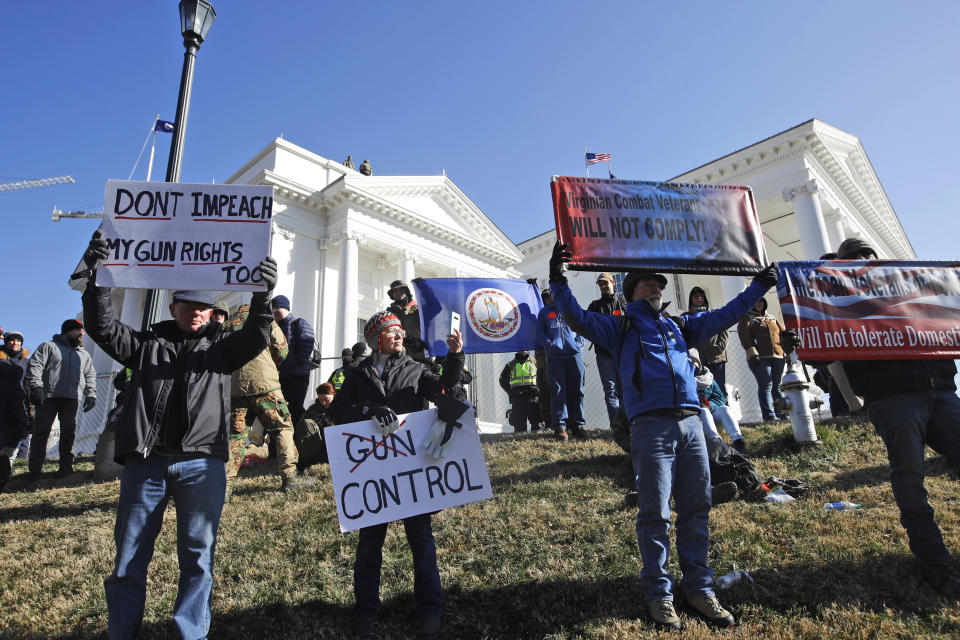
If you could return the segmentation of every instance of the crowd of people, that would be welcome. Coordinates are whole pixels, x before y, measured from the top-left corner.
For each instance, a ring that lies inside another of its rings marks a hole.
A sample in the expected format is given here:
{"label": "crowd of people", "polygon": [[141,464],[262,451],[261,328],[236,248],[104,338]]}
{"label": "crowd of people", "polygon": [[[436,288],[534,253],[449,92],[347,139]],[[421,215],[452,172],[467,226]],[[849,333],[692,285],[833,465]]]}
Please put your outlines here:
{"label": "crowd of people", "polygon": [[[72,473],[72,447],[77,413],[97,404],[92,362],[83,347],[84,333],[124,368],[122,405],[111,413],[116,461],[123,465],[115,531],[116,553],[113,570],[104,582],[110,638],[136,638],[143,618],[148,566],[169,500],[176,506],[180,578],[173,620],[183,638],[204,638],[208,633],[217,529],[248,443],[273,442],[281,489],[288,493],[314,484],[306,467],[326,460],[323,432],[326,426],[371,419],[384,437],[400,428],[399,415],[437,405],[438,418],[424,448],[437,459],[444,456],[466,404],[463,340],[458,330],[447,336],[447,354],[430,354],[422,340],[416,303],[407,284],[398,280],[389,287],[390,305],[365,322],[364,341],[342,350],[341,365],[317,389],[314,404],[303,407],[316,357],[313,327],[291,313],[290,299],[273,293],[277,263],[269,257],[259,264],[264,287],[231,314],[209,291],[174,291],[167,320],[138,331],[116,319],[109,289],[95,285],[96,266],[108,253],[106,241],[96,232],[83,258],[91,272],[83,293],[83,320],[65,320],[59,333],[30,355],[21,332],[6,331],[0,355],[0,485],[9,477],[11,456],[28,449],[28,480],[40,478],[52,421],[60,418],[60,476]],[[709,511],[716,500],[707,453],[725,430],[735,451],[747,455],[745,440],[727,401],[725,383],[729,331],[734,325],[754,377],[764,420],[777,420],[785,341],[794,340],[768,311],[763,295],[778,282],[776,268],[768,265],[737,297],[714,309],[702,287],[691,288],[686,312],[670,316],[661,297],[668,280],[660,273],[638,270],[627,273],[617,294],[614,275],[602,272],[596,280],[600,295],[584,309],[569,289],[563,267],[572,255],[558,243],[549,262],[549,283],[537,321],[538,349],[518,351],[498,379],[510,401],[509,422],[517,432],[548,430],[559,440],[587,438],[583,411],[584,345],[591,342],[610,425],[624,424],[638,504],[636,535],[642,563],[639,587],[654,622],[665,629],[683,629],[673,598],[682,597],[689,610],[717,628],[735,624],[734,616],[717,600],[709,561]],[[951,360],[843,362],[844,381],[861,399],[889,454],[893,492],[922,574],[937,584],[960,592],[960,578],[942,538],[923,486],[925,445],[944,454],[951,465],[960,468],[960,403],[954,383],[955,365]],[[441,636],[443,599],[431,513],[404,518],[403,525],[412,555],[419,634],[428,638]],[[387,523],[360,529],[355,556],[353,630],[360,638],[373,635],[381,609],[380,574]],[[862,240],[849,239],[838,248],[837,259],[877,259],[876,251]],[[676,511],[675,540],[682,576],[679,581],[669,571],[671,510]],[[265,433],[250,432],[256,418]]]}

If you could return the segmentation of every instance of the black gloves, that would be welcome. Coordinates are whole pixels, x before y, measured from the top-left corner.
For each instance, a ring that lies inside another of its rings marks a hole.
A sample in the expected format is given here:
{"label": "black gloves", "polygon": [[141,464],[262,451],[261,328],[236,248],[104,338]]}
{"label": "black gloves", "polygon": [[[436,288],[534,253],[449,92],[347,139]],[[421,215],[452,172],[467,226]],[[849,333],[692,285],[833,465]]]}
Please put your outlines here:
{"label": "black gloves", "polygon": [[261,273],[261,281],[266,287],[266,292],[271,292],[275,287],[277,280],[277,263],[275,259],[270,256],[266,256],[258,265]]}
{"label": "black gloves", "polygon": [[802,346],[800,337],[795,331],[787,330],[779,333],[779,335],[781,346],[785,352],[789,353],[801,347]]}
{"label": "black gloves", "polygon": [[43,389],[38,387],[39,388],[32,388],[29,393],[30,403],[37,407],[39,407],[43,405],[45,401],[45,395]]}
{"label": "black gloves", "polygon": [[778,280],[778,276],[776,268],[774,264],[770,264],[764,269],[756,275],[754,276],[753,281],[758,282],[769,289],[777,284]]}
{"label": "black gloves", "polygon": [[83,402],[82,407],[83,412],[88,412],[94,408],[96,404],[96,397],[85,397]]}
{"label": "black gloves", "polygon": [[96,273],[96,269],[100,261],[108,257],[110,252],[109,245],[102,235],[101,231],[98,228],[94,233],[82,258],[83,262],[87,268],[71,274],[70,280],[88,279],[91,283],[93,277]]}
{"label": "black gloves", "polygon": [[83,256],[83,261],[89,269],[95,269],[100,261],[106,259],[109,255],[109,246],[107,242],[104,238],[99,228],[94,233]]}
{"label": "black gloves", "polygon": [[397,431],[400,425],[396,413],[391,409],[384,405],[371,407],[368,417],[374,420],[377,424],[378,431],[383,435],[388,435]]}
{"label": "black gloves", "polygon": [[549,279],[552,281],[556,280],[560,281],[564,280],[563,270],[562,265],[569,262],[572,257],[572,252],[567,250],[567,244],[560,244],[558,241],[554,246],[552,255],[549,262]]}
{"label": "black gloves", "polygon": [[276,260],[268,256],[259,263],[258,268],[260,271],[261,283],[267,288],[262,291],[256,291],[252,294],[254,299],[258,299],[265,304],[276,284],[277,280],[277,265]]}

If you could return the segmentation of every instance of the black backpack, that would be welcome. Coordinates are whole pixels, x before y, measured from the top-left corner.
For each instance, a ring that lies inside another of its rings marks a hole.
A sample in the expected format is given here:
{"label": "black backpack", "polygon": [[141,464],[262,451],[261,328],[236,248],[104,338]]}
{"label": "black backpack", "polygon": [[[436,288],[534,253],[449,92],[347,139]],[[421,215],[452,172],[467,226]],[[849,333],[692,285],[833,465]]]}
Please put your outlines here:
{"label": "black backpack", "polygon": [[730,445],[721,439],[709,437],[706,441],[711,477],[711,482],[713,486],[732,481],[736,483],[741,494],[747,494],[755,491],[762,482],[750,460],[737,451]]}

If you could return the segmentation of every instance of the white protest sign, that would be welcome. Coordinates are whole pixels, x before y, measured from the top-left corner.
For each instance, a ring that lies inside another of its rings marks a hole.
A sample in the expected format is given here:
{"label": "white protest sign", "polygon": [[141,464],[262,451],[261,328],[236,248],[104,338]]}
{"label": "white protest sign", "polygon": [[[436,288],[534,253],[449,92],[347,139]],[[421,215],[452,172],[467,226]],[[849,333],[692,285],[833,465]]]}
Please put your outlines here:
{"label": "white protest sign", "polygon": [[97,271],[97,285],[106,287],[253,291],[262,290],[258,265],[270,252],[273,187],[264,186],[142,182],[109,180],[106,185],[102,231],[110,246],[110,254]]}
{"label": "white protest sign", "polygon": [[340,528],[344,532],[477,501],[492,498],[492,491],[477,429],[474,410],[471,406],[459,420],[463,427],[457,428],[446,457],[435,458],[423,451],[423,444],[436,419],[436,408],[399,416],[402,427],[393,434],[382,436],[376,428],[373,420],[326,427],[324,431]]}

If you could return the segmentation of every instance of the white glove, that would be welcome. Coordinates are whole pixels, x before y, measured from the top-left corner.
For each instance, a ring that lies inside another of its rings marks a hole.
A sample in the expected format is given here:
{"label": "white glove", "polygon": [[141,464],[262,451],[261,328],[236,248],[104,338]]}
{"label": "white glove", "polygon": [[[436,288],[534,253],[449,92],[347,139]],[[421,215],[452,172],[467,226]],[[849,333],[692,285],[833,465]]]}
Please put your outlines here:
{"label": "white glove", "polygon": [[382,405],[373,408],[371,412],[370,416],[377,424],[377,428],[381,435],[385,436],[394,433],[399,429],[400,425],[398,418],[395,412],[388,407]]}
{"label": "white glove", "polygon": [[444,458],[454,438],[455,433],[460,426],[458,423],[449,424],[443,421],[437,420],[430,430],[422,446],[426,452],[436,458]]}
{"label": "white glove", "polygon": [[714,380],[712,373],[704,367],[700,375],[695,376],[698,391],[702,391],[710,387]]}

